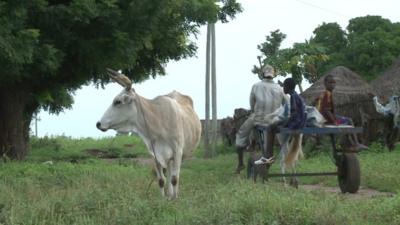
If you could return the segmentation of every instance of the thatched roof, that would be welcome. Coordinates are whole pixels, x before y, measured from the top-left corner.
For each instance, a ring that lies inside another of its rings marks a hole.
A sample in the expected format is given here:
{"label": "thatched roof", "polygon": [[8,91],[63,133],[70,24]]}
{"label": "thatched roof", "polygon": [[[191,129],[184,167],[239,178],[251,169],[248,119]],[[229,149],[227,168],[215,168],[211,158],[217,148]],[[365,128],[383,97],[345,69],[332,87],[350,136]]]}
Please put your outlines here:
{"label": "thatched roof", "polygon": [[372,87],[357,74],[346,67],[338,66],[327,73],[317,81],[310,87],[304,91],[301,95],[308,105],[312,105],[315,99],[325,90],[324,81],[325,76],[329,74],[333,75],[333,76],[336,81],[336,87],[333,92],[335,109],[337,114],[353,118],[356,123],[361,124],[361,119],[360,110],[366,113],[370,116],[374,117],[378,116],[374,107],[372,99],[372,95],[376,94]]}
{"label": "thatched roof", "polygon": [[378,95],[378,96],[383,97],[388,100],[390,96],[395,95],[400,95],[400,59],[398,59],[398,60],[394,62],[392,66],[386,70],[386,71],[371,82],[371,86],[375,89]]}

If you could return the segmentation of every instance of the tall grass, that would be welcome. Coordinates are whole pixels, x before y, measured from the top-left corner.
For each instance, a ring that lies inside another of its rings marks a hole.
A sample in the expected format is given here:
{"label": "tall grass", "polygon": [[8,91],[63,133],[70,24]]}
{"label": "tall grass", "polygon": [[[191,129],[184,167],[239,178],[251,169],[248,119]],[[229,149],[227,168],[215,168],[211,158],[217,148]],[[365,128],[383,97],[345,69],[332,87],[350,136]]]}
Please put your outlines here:
{"label": "tall grass", "polygon": [[[126,163],[104,161],[86,154],[86,149],[109,149],[111,139],[91,139],[75,140],[64,137],[56,137],[45,141],[59,143],[59,150],[55,150],[44,144],[32,143],[32,155],[24,162],[9,162],[0,164],[0,224],[12,225],[17,224],[31,225],[50,224],[94,224],[98,225],[129,224],[319,224],[400,224],[400,184],[397,176],[400,172],[398,164],[400,149],[390,152],[382,152],[379,148],[359,154],[362,170],[362,187],[374,187],[379,190],[392,192],[395,196],[383,196],[371,198],[356,198],[357,195],[329,193],[321,190],[312,191],[301,188],[297,189],[283,186],[280,179],[272,179],[266,183],[254,183],[246,178],[244,174],[238,176],[233,173],[236,161],[236,155],[228,151],[211,160],[198,157],[186,160],[182,165],[179,198],[173,201],[169,201],[160,197],[157,181],[152,183],[153,177],[150,167],[137,164],[133,162]],[[334,169],[326,153],[321,153],[300,162],[299,171],[322,171]],[[143,144],[131,137],[117,137],[111,146],[121,149],[120,158],[129,151],[140,152],[136,156],[147,157]],[[337,186],[336,177],[300,178],[301,183],[317,183],[329,186]],[[71,164],[71,155],[85,156],[85,158]],[[125,149],[126,144],[136,143],[135,148]],[[270,169],[279,171],[278,163]],[[197,151],[196,156],[201,156],[201,150]],[[41,163],[53,159],[53,163]]]}

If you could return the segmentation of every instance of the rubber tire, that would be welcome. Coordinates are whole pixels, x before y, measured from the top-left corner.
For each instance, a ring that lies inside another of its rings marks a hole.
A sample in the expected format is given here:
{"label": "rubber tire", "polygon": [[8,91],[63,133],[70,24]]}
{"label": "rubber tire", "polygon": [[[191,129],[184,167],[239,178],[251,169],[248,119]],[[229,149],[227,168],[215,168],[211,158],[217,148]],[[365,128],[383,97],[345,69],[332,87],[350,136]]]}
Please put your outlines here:
{"label": "rubber tire", "polygon": [[354,153],[343,153],[342,158],[338,168],[338,178],[339,186],[343,194],[344,193],[355,193],[359,190],[360,184],[360,168],[358,159],[356,154]]}

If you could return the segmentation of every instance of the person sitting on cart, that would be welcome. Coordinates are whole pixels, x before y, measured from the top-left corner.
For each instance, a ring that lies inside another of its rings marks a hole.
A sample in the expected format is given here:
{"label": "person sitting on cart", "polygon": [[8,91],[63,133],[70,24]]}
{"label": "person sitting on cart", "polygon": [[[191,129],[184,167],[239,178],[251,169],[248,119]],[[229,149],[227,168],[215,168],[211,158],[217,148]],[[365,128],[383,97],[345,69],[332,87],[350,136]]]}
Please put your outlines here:
{"label": "person sitting on cart", "polygon": [[261,80],[252,86],[250,97],[251,114],[248,117],[242,124],[239,129],[236,135],[235,145],[237,150],[238,156],[238,164],[235,173],[240,175],[240,171],[245,168],[243,158],[244,151],[249,144],[249,137],[254,128],[256,124],[260,122],[264,115],[272,113],[280,107],[288,102],[288,100],[280,85],[279,85],[272,80],[275,76],[275,70],[271,65],[265,64],[262,69],[262,75],[260,75]]}
{"label": "person sitting on cart", "polygon": [[[306,120],[307,118],[305,110],[305,104],[303,100],[297,93],[295,89],[296,84],[293,78],[288,78],[284,80],[283,85],[284,93],[290,95],[290,105],[284,105],[285,111],[283,117],[283,119],[276,123],[269,125],[267,132],[267,139],[266,154],[272,154],[273,150],[274,139],[279,127],[285,127],[291,129],[299,129],[303,128],[306,124]],[[263,156],[258,160],[254,162],[256,165],[263,164],[269,164],[273,162],[273,158],[269,155],[265,155],[265,157]]]}
{"label": "person sitting on cart", "polygon": [[[347,125],[354,126],[352,119],[347,117],[341,116],[335,114],[333,98],[333,91],[336,85],[336,82],[334,78],[331,74],[327,74],[324,79],[325,90],[315,101],[315,106],[320,112],[326,120],[325,124],[332,125]],[[358,149],[367,149],[368,147],[360,143],[359,143],[356,133],[349,136],[350,143]]]}

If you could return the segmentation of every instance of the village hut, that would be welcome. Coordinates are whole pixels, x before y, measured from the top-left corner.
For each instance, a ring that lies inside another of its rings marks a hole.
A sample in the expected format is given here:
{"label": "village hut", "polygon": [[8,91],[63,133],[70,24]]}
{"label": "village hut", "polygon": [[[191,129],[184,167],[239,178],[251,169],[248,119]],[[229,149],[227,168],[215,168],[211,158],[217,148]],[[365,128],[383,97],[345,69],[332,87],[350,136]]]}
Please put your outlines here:
{"label": "village hut", "polygon": [[310,87],[300,94],[308,105],[313,105],[315,101],[325,89],[324,82],[324,78],[329,74],[333,75],[333,76],[336,81],[336,86],[333,92],[333,99],[336,114],[352,118],[356,126],[360,126],[364,127],[363,139],[367,141],[372,140],[375,135],[373,125],[371,128],[371,121],[382,116],[376,112],[372,98],[376,93],[372,87],[357,74],[344,66],[337,66],[323,76]]}
{"label": "village hut", "polygon": [[376,90],[377,95],[387,101],[391,96],[396,95],[400,95],[400,59],[398,59],[388,69],[374,80],[371,82],[371,86]]}

